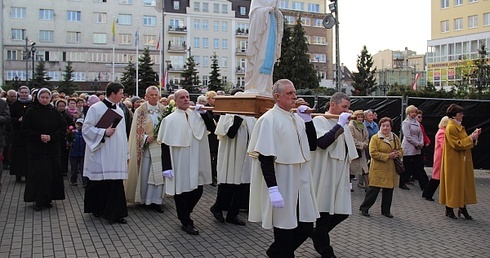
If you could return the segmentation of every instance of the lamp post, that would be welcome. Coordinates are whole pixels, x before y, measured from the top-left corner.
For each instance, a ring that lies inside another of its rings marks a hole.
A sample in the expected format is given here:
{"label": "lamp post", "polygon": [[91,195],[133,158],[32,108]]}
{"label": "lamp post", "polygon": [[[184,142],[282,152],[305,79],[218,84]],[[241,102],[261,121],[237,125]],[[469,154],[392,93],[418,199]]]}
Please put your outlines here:
{"label": "lamp post", "polygon": [[383,92],[383,95],[386,96],[386,93],[389,89],[389,84],[386,83],[386,81],[384,81],[380,88]]}
{"label": "lamp post", "polygon": [[[29,61],[28,63],[29,58],[32,58],[33,66],[32,71],[33,69],[32,78],[34,78],[34,54],[36,50],[35,46],[36,44],[36,42],[30,41],[27,36],[25,39],[25,46],[24,53],[23,57],[26,63],[25,74],[26,81],[26,85],[27,85],[29,76],[28,75],[28,71],[29,71],[28,67]],[[31,48],[29,51],[29,46],[31,46]]]}
{"label": "lamp post", "polygon": [[316,66],[317,70],[317,76],[319,81],[321,80],[320,75],[320,70],[319,59],[320,59],[318,55],[314,58],[317,60],[317,68]]}
{"label": "lamp post", "polygon": [[100,86],[100,81],[97,80],[97,78],[94,78],[94,81],[92,83],[92,89],[94,90],[94,94],[96,94]]}
{"label": "lamp post", "polygon": [[170,81],[168,80],[169,72],[170,68],[172,68],[171,64],[171,60],[167,60],[165,61],[166,65],[166,69],[165,80],[163,83],[167,83],[165,85],[166,92],[167,90],[170,94],[171,93],[173,89],[168,87],[170,86],[168,82]]}
{"label": "lamp post", "polygon": [[14,78],[13,82],[15,90],[17,91],[19,86],[19,77],[16,75]]}
{"label": "lamp post", "polygon": [[35,42],[31,43],[31,51],[32,67],[32,80],[34,80],[35,68],[35,52],[36,54]]}

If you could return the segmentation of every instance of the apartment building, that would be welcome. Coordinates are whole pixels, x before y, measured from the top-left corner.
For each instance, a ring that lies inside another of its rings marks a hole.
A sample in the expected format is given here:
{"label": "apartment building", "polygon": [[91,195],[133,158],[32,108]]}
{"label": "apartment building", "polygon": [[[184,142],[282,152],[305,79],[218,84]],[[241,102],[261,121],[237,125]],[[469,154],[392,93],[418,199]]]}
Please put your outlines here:
{"label": "apartment building", "polygon": [[473,60],[478,58],[478,50],[484,44],[487,48],[490,44],[490,1],[486,0],[432,0],[431,5],[431,40],[428,41],[427,48],[427,78],[428,82],[432,83],[437,87],[445,87],[454,85],[461,80],[461,75],[457,72],[457,68],[466,65],[468,60]]}
{"label": "apartment building", "polygon": [[[167,71],[166,84],[177,86],[182,79],[181,74],[188,57],[192,55],[197,63],[197,69],[203,86],[207,85],[213,55],[216,54],[222,79],[227,87],[243,86],[245,74],[245,52],[248,44],[250,0],[68,0],[48,1],[6,0],[3,5],[1,33],[1,41],[2,46],[0,74],[2,81],[17,81],[21,83],[32,78],[33,69],[39,60],[45,60],[47,71],[53,85],[62,80],[62,73],[69,60],[74,70],[73,79],[86,91],[102,89],[107,82],[120,79],[129,61],[136,62],[136,48],[140,54],[144,48],[149,48],[155,71],[162,75]],[[310,43],[311,61],[316,64],[320,76],[326,79],[333,77],[331,70],[331,45],[332,32],[320,27],[325,11],[325,1],[311,0],[303,2],[285,0],[279,1],[281,9],[293,25],[300,14]]]}

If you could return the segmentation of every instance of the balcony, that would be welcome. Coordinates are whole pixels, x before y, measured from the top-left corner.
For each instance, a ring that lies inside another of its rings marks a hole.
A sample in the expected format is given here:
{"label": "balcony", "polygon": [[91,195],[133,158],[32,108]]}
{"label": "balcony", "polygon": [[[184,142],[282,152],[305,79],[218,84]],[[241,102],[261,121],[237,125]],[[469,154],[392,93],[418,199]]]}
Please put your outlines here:
{"label": "balcony", "polygon": [[236,74],[245,74],[245,68],[243,67],[238,66],[236,69]]}
{"label": "balcony", "polygon": [[169,25],[168,28],[168,32],[171,33],[183,34],[187,33],[187,26],[175,26]]}
{"label": "balcony", "polygon": [[244,48],[236,48],[236,55],[241,55],[245,56],[246,54],[246,49]]}
{"label": "balcony", "polygon": [[236,36],[239,37],[248,37],[249,33],[249,29],[244,29],[238,28],[236,31]]}
{"label": "balcony", "polygon": [[170,40],[168,43],[168,52],[179,53],[184,53],[186,51],[187,47],[185,41],[181,44],[172,43]]}

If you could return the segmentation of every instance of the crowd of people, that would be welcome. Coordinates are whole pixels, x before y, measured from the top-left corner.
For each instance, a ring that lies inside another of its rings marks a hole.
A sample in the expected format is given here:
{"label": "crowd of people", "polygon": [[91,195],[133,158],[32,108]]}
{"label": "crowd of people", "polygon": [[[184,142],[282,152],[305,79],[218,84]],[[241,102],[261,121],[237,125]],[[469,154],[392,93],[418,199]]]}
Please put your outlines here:
{"label": "crowd of people", "polygon": [[[308,237],[312,237],[314,249],[324,257],[335,257],[329,232],[352,214],[351,193],[354,189],[352,182],[357,179],[357,187],[365,190],[365,198],[359,208],[362,215],[370,217],[369,211],[382,191],[381,215],[393,219],[391,208],[394,188],[410,190],[407,185],[417,180],[426,200],[434,202],[433,195],[440,184],[439,203],[446,205],[446,216],[456,219],[462,215],[467,219],[472,219],[465,206],[477,203],[471,150],[478,142],[480,127],[468,135],[462,125],[463,108],[455,104],[450,105],[435,137],[434,166],[430,181],[424,169],[424,150],[431,142],[422,124],[423,111],[412,105],[406,107],[406,118],[402,123],[402,139],[392,132],[393,122],[389,117],[378,118],[372,109],[350,111],[350,97],[340,91],[332,96],[323,115],[312,116],[307,105],[298,105],[294,84],[285,78],[277,81],[271,88],[275,106],[259,118],[233,114],[215,114],[212,110],[216,96],[225,93],[210,91],[198,98],[196,104],[192,103],[189,93],[182,89],[164,98],[156,86],[147,87],[144,98],[126,96],[122,84],[113,82],[108,84],[105,93],[66,95],[49,89],[30,89],[25,85],[5,93],[5,99],[0,99],[0,162],[0,173],[5,167],[19,184],[25,181],[24,202],[34,202],[33,208],[37,211],[54,206],[52,201],[65,199],[64,177],[69,175],[70,185],[77,188],[80,182],[85,189],[84,212],[116,223],[127,224],[127,204],[134,204],[160,213],[164,212],[163,201],[166,196],[173,196],[181,229],[192,236],[200,233],[191,216],[203,193],[204,185],[218,186],[216,200],[209,208],[211,214],[218,222],[243,226],[247,223],[238,216],[241,209],[248,210],[248,220],[261,223],[264,228],[273,230],[274,239],[266,254],[270,257],[294,257],[294,252]],[[397,174],[394,161],[402,157],[405,173]],[[235,96],[244,93],[234,90]],[[458,208],[457,217],[453,208]]]}

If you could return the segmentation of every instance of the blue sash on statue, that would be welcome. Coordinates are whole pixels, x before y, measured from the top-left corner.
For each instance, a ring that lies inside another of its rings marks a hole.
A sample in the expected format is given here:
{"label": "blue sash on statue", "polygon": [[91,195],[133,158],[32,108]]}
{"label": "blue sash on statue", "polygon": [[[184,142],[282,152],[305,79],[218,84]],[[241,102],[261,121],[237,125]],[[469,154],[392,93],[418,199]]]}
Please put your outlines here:
{"label": "blue sash on statue", "polygon": [[277,21],[275,16],[273,12],[270,12],[269,14],[271,26],[270,27],[267,44],[266,51],[265,59],[259,71],[259,73],[264,74],[272,74],[273,64],[274,66],[275,51],[276,39],[277,25]]}

